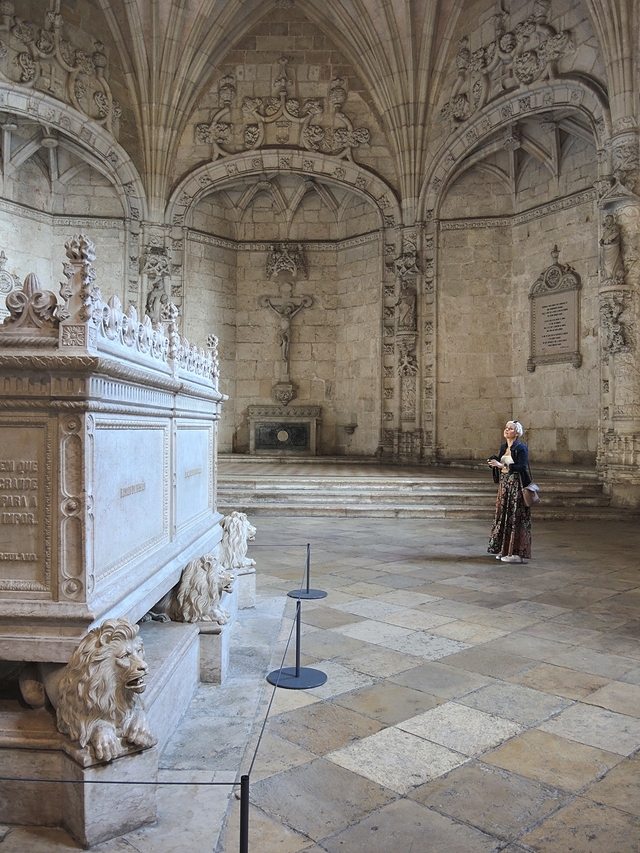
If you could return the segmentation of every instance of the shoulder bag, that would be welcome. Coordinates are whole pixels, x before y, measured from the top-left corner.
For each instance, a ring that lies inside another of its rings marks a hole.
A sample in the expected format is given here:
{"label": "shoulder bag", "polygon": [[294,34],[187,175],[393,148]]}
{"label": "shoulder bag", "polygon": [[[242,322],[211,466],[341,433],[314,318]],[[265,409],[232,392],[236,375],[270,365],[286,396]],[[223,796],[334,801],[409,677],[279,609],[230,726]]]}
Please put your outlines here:
{"label": "shoulder bag", "polygon": [[527,507],[531,507],[536,504],[540,503],[541,499],[539,493],[539,488],[533,481],[530,466],[528,466],[531,483],[527,486],[522,488],[522,493],[524,502]]}

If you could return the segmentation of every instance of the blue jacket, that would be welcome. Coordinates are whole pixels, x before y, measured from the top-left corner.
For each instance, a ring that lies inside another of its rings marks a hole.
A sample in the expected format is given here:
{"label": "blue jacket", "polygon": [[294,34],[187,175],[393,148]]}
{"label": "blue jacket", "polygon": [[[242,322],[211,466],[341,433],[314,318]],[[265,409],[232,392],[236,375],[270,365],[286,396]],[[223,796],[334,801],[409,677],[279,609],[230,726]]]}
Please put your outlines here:
{"label": "blue jacket", "polygon": [[[509,466],[509,473],[519,473],[523,489],[532,482],[529,474],[528,449],[526,445],[516,439],[511,448],[511,455],[514,461]],[[499,460],[505,454],[508,445],[505,441],[501,446],[499,454],[491,458]],[[499,481],[499,468],[492,468],[495,483]]]}

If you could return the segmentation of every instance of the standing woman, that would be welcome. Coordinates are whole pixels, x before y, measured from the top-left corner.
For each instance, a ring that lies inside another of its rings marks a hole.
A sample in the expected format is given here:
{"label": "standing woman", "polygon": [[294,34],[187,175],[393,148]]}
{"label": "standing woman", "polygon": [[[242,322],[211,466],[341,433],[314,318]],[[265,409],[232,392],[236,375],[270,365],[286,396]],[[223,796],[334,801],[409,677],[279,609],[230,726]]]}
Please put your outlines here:
{"label": "standing woman", "polygon": [[488,463],[493,469],[494,482],[499,483],[495,517],[489,542],[488,553],[495,554],[497,559],[511,563],[522,563],[524,558],[529,559],[531,555],[531,519],[530,508],[525,505],[522,491],[531,481],[528,468],[528,450],[526,445],[519,440],[523,433],[523,426],[518,421],[508,421],[503,434],[505,440],[500,449],[499,455],[489,458]]}

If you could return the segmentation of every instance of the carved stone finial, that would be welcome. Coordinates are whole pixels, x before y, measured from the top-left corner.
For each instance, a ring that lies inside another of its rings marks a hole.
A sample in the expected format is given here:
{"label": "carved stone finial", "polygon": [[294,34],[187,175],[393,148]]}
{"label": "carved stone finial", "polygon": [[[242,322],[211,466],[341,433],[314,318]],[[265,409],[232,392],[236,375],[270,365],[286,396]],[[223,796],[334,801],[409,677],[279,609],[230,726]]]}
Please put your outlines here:
{"label": "carved stone finial", "polygon": [[7,295],[5,305],[10,315],[4,319],[3,329],[34,332],[57,334],[58,323],[56,317],[56,310],[58,306],[56,295],[50,291],[43,291],[38,278],[34,273],[29,273],[25,279],[22,290],[14,290]]}
{"label": "carved stone finial", "polygon": [[65,246],[67,256],[71,262],[81,262],[92,263],[96,257],[95,245],[85,234],[77,234],[66,241]]}

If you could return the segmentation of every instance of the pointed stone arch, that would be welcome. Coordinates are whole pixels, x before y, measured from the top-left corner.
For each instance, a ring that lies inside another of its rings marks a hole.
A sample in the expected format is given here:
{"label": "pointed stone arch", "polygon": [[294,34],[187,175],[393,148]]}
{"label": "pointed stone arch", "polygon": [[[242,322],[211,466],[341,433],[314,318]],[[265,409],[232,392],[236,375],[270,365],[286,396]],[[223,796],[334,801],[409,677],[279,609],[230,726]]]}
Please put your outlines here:
{"label": "pointed stone arch", "polygon": [[178,228],[187,225],[194,206],[206,195],[229,187],[244,177],[256,177],[272,172],[296,174],[312,179],[322,184],[338,186],[368,201],[377,212],[379,229],[394,228],[402,223],[400,205],[393,189],[379,177],[352,162],[313,152],[281,148],[244,152],[202,165],[184,177],[177,186],[171,196],[165,212],[165,224]]}
{"label": "pointed stone arch", "polygon": [[612,133],[611,118],[606,97],[599,87],[576,75],[532,85],[494,101],[471,119],[458,128],[451,135],[431,164],[422,187],[418,207],[418,218],[424,221],[438,218],[439,209],[448,189],[465,168],[469,158],[496,134],[505,131],[518,120],[567,108],[580,113],[586,118],[592,131],[596,150],[603,151],[611,140]]}

